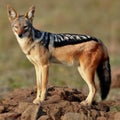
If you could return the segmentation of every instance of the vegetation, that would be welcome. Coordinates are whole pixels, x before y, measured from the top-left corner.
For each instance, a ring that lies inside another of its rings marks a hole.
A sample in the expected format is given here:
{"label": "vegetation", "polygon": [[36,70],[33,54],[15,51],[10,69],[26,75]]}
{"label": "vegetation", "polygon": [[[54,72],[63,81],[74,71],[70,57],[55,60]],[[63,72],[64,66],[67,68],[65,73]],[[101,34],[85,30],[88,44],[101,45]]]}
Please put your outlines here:
{"label": "vegetation", "polygon": [[[10,90],[17,87],[22,87],[31,86],[35,85],[35,74],[34,67],[28,61],[25,56],[20,49],[10,27],[10,24],[7,17],[6,6],[8,3],[15,8],[19,13],[23,13],[28,10],[31,5],[36,5],[36,11],[34,21],[34,26],[39,29],[46,31],[54,32],[56,33],[60,32],[60,33],[64,32],[73,33],[81,33],[90,35],[95,36],[103,40],[103,41],[109,49],[112,67],[120,65],[120,53],[119,48],[120,40],[120,29],[119,0],[82,0],[58,0],[60,1],[54,0],[26,0],[22,1],[14,0],[1,0],[0,7],[0,82],[0,89],[3,91]],[[81,88],[79,87],[84,83],[79,80],[80,78],[75,68],[70,69],[70,68],[59,66],[61,65],[52,65],[50,72],[49,84],[59,85],[63,85],[67,86]]]}

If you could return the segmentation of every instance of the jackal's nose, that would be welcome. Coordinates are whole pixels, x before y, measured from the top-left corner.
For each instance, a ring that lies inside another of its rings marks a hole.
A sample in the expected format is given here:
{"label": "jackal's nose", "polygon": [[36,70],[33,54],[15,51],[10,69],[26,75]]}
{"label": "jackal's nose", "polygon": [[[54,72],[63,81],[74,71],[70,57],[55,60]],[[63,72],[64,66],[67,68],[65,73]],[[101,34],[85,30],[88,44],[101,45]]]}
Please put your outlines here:
{"label": "jackal's nose", "polygon": [[22,34],[18,34],[18,35],[21,39],[22,35]]}

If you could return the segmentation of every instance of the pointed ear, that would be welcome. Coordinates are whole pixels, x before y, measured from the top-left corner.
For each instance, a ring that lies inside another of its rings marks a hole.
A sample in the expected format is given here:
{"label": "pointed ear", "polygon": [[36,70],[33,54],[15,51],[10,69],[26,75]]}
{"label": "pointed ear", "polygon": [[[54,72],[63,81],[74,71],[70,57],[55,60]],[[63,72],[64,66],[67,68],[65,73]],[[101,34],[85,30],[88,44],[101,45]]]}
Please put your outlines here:
{"label": "pointed ear", "polygon": [[11,23],[15,18],[17,18],[18,15],[15,9],[14,10],[11,6],[7,5],[7,9],[8,17]]}
{"label": "pointed ear", "polygon": [[32,6],[29,10],[24,16],[30,20],[32,22],[34,17],[35,7],[36,6]]}

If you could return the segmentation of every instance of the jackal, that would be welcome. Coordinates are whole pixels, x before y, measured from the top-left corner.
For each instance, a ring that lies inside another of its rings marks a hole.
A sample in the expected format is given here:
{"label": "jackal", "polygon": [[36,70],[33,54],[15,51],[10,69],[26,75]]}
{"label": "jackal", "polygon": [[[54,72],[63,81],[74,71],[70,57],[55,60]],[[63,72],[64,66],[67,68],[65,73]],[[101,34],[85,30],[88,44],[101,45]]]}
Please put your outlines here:
{"label": "jackal", "polygon": [[67,33],[57,34],[49,32],[45,32],[37,29],[33,27],[33,21],[35,9],[35,6],[33,6],[23,15],[19,15],[16,11],[15,9],[8,5],[7,8],[8,17],[11,23],[11,26],[13,31],[22,50],[26,56],[34,66],[36,71],[37,87],[37,93],[36,98],[33,102],[33,103],[38,104],[43,101],[45,100],[47,88],[48,79],[48,75],[50,63],[54,63],[65,64],[69,66],[73,66],[74,65],[77,67],[80,74],[87,84],[89,89],[89,93],[86,99],[80,103],[83,105],[91,105],[94,98],[96,92],[96,88],[94,80],[95,72],[97,72],[98,77],[100,81],[101,94],[101,98],[104,99],[106,98],[108,94],[110,89],[111,79],[111,72],[110,68],[109,57],[107,49],[101,40],[91,36],[82,34],[71,34]]}

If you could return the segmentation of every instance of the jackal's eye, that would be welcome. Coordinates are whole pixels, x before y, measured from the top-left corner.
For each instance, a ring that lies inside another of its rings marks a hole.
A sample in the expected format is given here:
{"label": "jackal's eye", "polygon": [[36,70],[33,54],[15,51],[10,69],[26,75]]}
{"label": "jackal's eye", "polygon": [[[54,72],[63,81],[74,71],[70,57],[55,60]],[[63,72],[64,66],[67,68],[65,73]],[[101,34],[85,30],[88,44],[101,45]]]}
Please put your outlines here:
{"label": "jackal's eye", "polygon": [[17,28],[18,30],[18,26],[14,26],[16,30]]}
{"label": "jackal's eye", "polygon": [[24,26],[24,30],[28,30],[28,26]]}
{"label": "jackal's eye", "polygon": [[18,27],[19,26],[14,26],[15,33],[16,31],[17,33]]}

